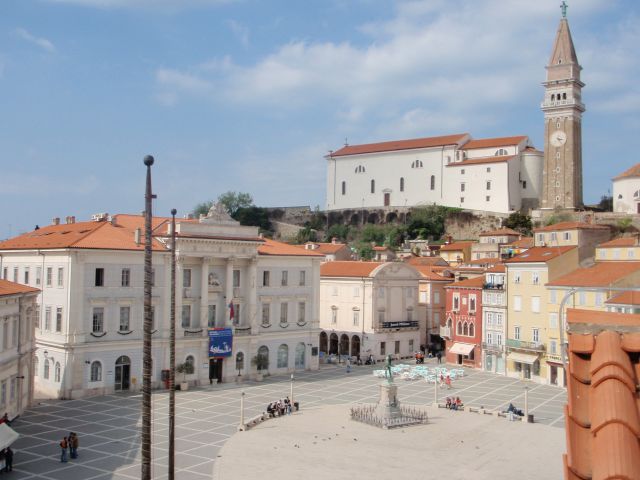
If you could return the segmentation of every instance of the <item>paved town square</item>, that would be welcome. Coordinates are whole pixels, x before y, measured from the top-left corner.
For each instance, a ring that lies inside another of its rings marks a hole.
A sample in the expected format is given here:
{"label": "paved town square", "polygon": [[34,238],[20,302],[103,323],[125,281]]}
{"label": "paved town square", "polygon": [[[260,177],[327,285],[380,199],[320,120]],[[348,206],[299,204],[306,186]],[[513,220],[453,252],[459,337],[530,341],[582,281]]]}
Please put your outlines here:
{"label": "paved town square", "polygon": [[[19,479],[120,480],[140,478],[140,453],[139,436],[141,396],[134,394],[119,394],[76,400],[43,401],[28,410],[12,425],[21,436],[15,444],[16,451],[13,478]],[[290,395],[291,382],[288,376],[268,377],[262,382],[229,383],[177,392],[176,452],[176,477],[182,480],[197,479],[211,479],[215,460],[225,442],[235,433],[239,422],[240,393],[245,391],[245,419],[265,411],[268,402]],[[448,395],[460,396],[466,405],[504,410],[511,401],[519,408],[524,408],[525,387],[528,387],[529,412],[534,414],[535,421],[561,429],[563,425],[562,408],[566,400],[565,390],[550,386],[534,384],[465,368],[465,376],[455,381],[451,390],[437,388],[440,402]],[[328,365],[315,372],[298,372],[294,380],[294,396],[303,410],[328,405],[346,405],[377,402],[379,379],[372,375],[373,366],[353,367],[349,374],[343,366]],[[160,391],[154,394],[153,433],[153,479],[166,478],[168,438],[168,394]],[[434,398],[434,386],[421,381],[398,381],[400,400],[405,404],[430,405]],[[77,432],[80,440],[79,459],[60,464],[59,441],[71,431]],[[490,417],[487,427],[504,424],[507,419]],[[463,423],[468,414],[461,413],[459,420]],[[277,418],[269,426],[278,427]],[[392,444],[389,448],[400,448]]]}

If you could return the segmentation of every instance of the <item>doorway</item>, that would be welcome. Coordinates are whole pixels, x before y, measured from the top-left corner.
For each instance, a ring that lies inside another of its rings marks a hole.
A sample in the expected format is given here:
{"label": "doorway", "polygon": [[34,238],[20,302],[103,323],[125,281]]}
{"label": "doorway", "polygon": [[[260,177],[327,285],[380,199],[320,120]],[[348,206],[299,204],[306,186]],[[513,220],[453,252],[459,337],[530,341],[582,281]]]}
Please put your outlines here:
{"label": "doorway", "polygon": [[384,206],[386,207],[390,206],[390,193],[384,193]]}
{"label": "doorway", "polygon": [[129,357],[125,356],[120,356],[117,360],[115,364],[115,391],[128,391],[130,387],[130,374],[131,362]]}
{"label": "doorway", "polygon": [[223,360],[225,359],[219,358],[209,358],[209,378],[210,384],[217,383],[222,383],[223,365]]}
{"label": "doorway", "polygon": [[550,383],[553,385],[557,385],[558,377],[558,367],[554,365],[550,365]]}

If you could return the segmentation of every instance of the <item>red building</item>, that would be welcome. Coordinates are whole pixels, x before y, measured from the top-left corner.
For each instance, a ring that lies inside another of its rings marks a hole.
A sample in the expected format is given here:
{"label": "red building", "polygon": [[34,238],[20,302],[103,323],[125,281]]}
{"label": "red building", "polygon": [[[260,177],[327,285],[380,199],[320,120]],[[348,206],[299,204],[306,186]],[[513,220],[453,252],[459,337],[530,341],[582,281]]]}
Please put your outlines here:
{"label": "red building", "polygon": [[445,287],[446,293],[446,303],[445,324],[440,333],[446,340],[446,362],[476,368],[481,368],[482,362],[482,353],[481,349],[482,337],[482,290],[484,282],[484,276],[468,279],[453,283]]}

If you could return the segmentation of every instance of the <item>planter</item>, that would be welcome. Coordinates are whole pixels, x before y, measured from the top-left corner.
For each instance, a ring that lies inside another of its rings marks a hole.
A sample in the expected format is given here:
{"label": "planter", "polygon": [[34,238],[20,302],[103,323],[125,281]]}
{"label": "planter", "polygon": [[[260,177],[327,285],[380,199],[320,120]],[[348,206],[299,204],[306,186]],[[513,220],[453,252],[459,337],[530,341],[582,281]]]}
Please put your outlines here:
{"label": "planter", "polygon": [[256,373],[255,380],[257,381],[261,381],[259,382],[263,381],[264,377],[262,373]]}
{"label": "planter", "polygon": [[181,392],[182,391],[184,391],[188,390],[189,384],[188,382],[182,382],[179,384]]}

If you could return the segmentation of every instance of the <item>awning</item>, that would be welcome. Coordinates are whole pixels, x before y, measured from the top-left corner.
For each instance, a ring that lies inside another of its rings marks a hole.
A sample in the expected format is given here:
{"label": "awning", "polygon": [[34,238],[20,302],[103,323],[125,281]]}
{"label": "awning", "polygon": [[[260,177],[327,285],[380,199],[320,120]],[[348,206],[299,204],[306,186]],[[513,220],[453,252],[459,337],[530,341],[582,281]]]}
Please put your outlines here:
{"label": "awning", "polygon": [[473,351],[475,345],[471,344],[456,342],[455,342],[451,348],[449,350],[450,353],[462,355],[469,355],[471,351]]}
{"label": "awning", "polygon": [[10,446],[14,442],[19,438],[19,434],[10,427],[6,423],[0,424],[0,451]]}
{"label": "awning", "polygon": [[507,358],[508,360],[520,363],[533,364],[538,360],[538,355],[522,353],[518,352],[513,352],[508,354]]}

